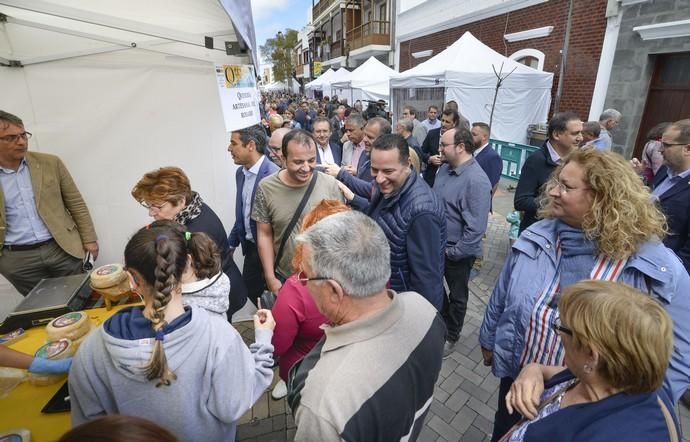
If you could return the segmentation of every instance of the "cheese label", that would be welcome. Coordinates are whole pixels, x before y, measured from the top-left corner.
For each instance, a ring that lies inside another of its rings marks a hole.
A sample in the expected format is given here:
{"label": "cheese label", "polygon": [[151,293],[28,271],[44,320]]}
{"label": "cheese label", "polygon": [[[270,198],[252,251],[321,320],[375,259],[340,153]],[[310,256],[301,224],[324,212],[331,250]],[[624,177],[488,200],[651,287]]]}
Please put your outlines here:
{"label": "cheese label", "polygon": [[84,314],[80,312],[72,312],[63,315],[57,318],[52,322],[52,326],[56,328],[61,328],[69,326],[76,323],[80,321]]}
{"label": "cheese label", "polygon": [[22,442],[23,440],[22,436],[18,434],[8,434],[0,437],[0,442]]}
{"label": "cheese label", "polygon": [[65,339],[62,339],[57,341],[48,343],[39,348],[35,354],[35,357],[38,357],[48,359],[52,359],[57,357],[66,350],[69,346],[69,341]]}
{"label": "cheese label", "polygon": [[99,276],[105,276],[117,273],[121,271],[121,269],[119,265],[113,264],[109,264],[111,265],[106,265],[102,266],[97,269],[96,270],[96,274]]}

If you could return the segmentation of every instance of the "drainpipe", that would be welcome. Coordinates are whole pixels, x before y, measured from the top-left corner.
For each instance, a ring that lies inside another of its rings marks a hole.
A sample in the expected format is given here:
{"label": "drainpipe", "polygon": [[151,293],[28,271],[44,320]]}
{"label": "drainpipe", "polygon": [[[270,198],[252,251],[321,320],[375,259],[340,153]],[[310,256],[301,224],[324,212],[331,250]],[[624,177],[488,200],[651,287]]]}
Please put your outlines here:
{"label": "drainpipe", "polygon": [[560,103],[562,94],[564,78],[569,46],[569,41],[572,24],[573,6],[573,0],[569,0],[569,6],[565,33],[563,47],[561,51],[561,58],[559,74],[559,78],[553,112],[554,114],[559,112]]}

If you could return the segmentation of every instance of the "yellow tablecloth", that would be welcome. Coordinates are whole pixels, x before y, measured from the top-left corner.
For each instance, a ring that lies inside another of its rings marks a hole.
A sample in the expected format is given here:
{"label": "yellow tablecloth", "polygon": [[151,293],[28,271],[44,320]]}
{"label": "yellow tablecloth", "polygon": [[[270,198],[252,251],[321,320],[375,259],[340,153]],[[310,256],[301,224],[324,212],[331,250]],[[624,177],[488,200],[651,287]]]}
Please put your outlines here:
{"label": "yellow tablecloth", "polygon": [[[0,435],[8,430],[21,428],[31,430],[31,442],[48,442],[55,441],[71,428],[69,412],[50,414],[42,414],[41,410],[63,384],[64,380],[52,385],[41,387],[37,387],[25,382],[21,384],[7,397],[0,400]],[[27,353],[32,354],[46,341],[45,327],[38,327],[27,330],[23,337],[9,345],[10,348]],[[85,311],[91,319],[93,324],[98,326],[120,309],[129,305],[113,306],[112,310],[108,311],[104,308],[94,309]]]}

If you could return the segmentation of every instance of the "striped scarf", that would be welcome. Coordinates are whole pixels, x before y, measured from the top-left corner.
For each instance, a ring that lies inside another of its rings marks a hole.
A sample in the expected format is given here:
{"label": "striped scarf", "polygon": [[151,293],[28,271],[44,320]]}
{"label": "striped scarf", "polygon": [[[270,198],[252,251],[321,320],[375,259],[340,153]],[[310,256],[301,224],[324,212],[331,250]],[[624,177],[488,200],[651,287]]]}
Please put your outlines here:
{"label": "striped scarf", "polygon": [[[564,365],[564,349],[560,337],[552,328],[552,324],[558,316],[557,306],[562,288],[561,273],[563,269],[562,263],[564,258],[561,243],[560,232],[556,242],[556,269],[553,279],[548,283],[539,296],[530,317],[529,324],[526,331],[524,349],[520,361],[521,367],[529,363],[534,362],[546,365]],[[599,254],[595,261],[594,265],[589,274],[589,279],[607,281],[618,281],[628,259],[614,260]],[[576,275],[568,274],[568,279],[572,280]],[[567,286],[571,284],[563,284]]]}

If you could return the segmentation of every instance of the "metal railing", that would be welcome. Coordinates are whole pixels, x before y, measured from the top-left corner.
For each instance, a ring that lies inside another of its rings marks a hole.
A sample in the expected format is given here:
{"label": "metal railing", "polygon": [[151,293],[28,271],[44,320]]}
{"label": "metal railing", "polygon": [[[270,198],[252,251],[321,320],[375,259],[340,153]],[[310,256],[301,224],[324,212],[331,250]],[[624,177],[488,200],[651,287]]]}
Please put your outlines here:
{"label": "metal railing", "polygon": [[373,20],[362,25],[349,30],[346,35],[347,40],[350,50],[358,49],[365,46],[374,44],[381,45],[390,45],[390,22],[388,21]]}
{"label": "metal railing", "polygon": [[489,146],[498,152],[503,162],[502,176],[515,181],[519,180],[521,171],[525,161],[531,154],[539,149],[539,147],[490,139]]}
{"label": "metal railing", "polygon": [[339,0],[320,0],[317,4],[313,6],[312,11],[312,16],[313,20],[316,20],[319,16],[321,14],[327,10],[328,8]]}

